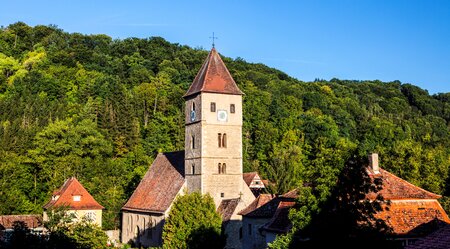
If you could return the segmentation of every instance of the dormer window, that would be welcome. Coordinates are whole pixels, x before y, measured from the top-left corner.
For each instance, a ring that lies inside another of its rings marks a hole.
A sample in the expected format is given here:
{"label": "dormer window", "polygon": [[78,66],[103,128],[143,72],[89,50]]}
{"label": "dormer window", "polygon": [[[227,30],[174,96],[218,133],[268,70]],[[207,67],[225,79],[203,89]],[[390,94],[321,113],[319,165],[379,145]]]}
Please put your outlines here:
{"label": "dormer window", "polygon": [[55,201],[59,199],[60,195],[53,195],[52,198],[53,201]]}
{"label": "dormer window", "polygon": [[80,200],[81,202],[81,196],[79,195],[73,195],[73,201],[79,202]]}

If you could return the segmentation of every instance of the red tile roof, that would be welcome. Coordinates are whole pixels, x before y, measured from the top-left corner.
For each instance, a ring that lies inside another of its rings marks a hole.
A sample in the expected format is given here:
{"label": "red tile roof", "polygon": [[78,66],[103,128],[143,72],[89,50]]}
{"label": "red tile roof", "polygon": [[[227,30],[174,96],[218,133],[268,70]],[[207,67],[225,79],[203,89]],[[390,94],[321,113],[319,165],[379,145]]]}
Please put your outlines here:
{"label": "red tile roof", "polygon": [[246,183],[248,187],[249,185],[250,187],[251,183],[257,174],[257,172],[249,172],[247,173],[243,173],[243,179],[245,183]]}
{"label": "red tile roof", "polygon": [[264,218],[269,218],[273,216],[275,212],[280,200],[273,195],[269,194],[260,194],[251,204],[237,214],[242,215],[247,217]]}
{"label": "red tile roof", "polygon": [[400,200],[392,201],[386,210],[376,213],[375,217],[379,218],[385,221],[388,226],[392,228],[393,235],[413,237],[420,236],[430,233],[430,229],[434,230],[433,226],[426,224],[433,224],[431,222],[439,220],[448,223],[450,222],[449,218],[437,200]]}
{"label": "red tile roof", "polygon": [[201,92],[222,93],[226,94],[243,95],[242,91],[239,89],[231,75],[222,60],[220,56],[213,47],[189,89],[184,96],[185,97]]}
{"label": "red tile roof", "polygon": [[436,231],[432,233],[427,236],[420,239],[405,247],[405,249],[436,249],[449,248],[450,246],[450,225],[448,224],[447,224],[442,227]]}
{"label": "red tile roof", "polygon": [[0,230],[5,229],[12,229],[13,227],[13,223],[16,221],[20,221],[25,223],[29,229],[36,228],[42,226],[42,219],[41,215],[2,215],[4,216],[0,216]]}
{"label": "red tile roof", "polygon": [[437,199],[441,197],[441,196],[430,192],[416,186],[400,178],[385,170],[381,169],[379,174],[374,174],[373,171],[369,170],[369,175],[373,178],[382,177],[382,190],[375,194],[373,193],[368,195],[368,199],[375,199],[377,194],[381,194],[384,198],[390,200],[413,199]]}
{"label": "red tile roof", "polygon": [[121,210],[152,212],[163,213],[168,209],[185,182],[184,175],[184,151],[177,151],[179,152],[159,153],[156,158],[132,195]]}
{"label": "red tile roof", "polygon": [[[94,210],[103,209],[104,207],[99,204],[89,193],[75,177],[70,177],[72,178],[67,179],[60,189],[54,192],[51,200],[43,206],[44,209],[48,209],[54,207],[64,206],[71,210]],[[74,201],[74,196],[80,196],[80,201]]]}
{"label": "red tile roof", "polygon": [[240,200],[239,198],[234,198],[236,199],[232,199],[222,200],[218,208],[217,207],[217,212],[222,215],[222,222],[226,222],[230,220]]}
{"label": "red tile roof", "polygon": [[264,230],[273,232],[278,233],[286,233],[292,228],[292,224],[289,218],[289,210],[297,203],[294,201],[281,201],[278,206],[275,213],[270,221],[263,226]]}

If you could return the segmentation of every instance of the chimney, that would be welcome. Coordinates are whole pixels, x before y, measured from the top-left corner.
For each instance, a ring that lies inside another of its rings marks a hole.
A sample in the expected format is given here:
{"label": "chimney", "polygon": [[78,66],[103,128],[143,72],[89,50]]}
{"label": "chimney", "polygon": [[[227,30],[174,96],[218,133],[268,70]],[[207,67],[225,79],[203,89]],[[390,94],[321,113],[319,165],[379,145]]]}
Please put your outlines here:
{"label": "chimney", "polygon": [[369,156],[369,165],[372,170],[374,174],[378,174],[380,173],[379,169],[379,165],[378,154],[376,153],[371,153]]}

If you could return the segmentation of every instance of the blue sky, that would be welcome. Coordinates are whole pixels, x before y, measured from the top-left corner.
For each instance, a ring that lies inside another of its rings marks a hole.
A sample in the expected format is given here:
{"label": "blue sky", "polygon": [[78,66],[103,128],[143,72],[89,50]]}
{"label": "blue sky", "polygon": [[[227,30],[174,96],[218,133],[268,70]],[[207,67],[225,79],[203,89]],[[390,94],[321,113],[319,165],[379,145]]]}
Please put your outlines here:
{"label": "blue sky", "polygon": [[249,62],[262,63],[281,70],[300,80],[309,81],[319,78],[328,80],[334,77],[342,79],[371,80],[378,79],[384,81],[399,80],[404,83],[411,83],[427,90],[431,93],[450,92],[450,1],[440,0],[393,0],[277,1],[261,0],[247,1],[243,0],[201,1],[153,1],[149,0],[105,1],[69,1],[65,0],[51,1],[46,0],[32,1],[11,0],[1,2],[0,25],[6,26],[17,21],[23,21],[32,26],[39,24],[54,24],[66,31],[93,34],[103,33],[115,38],[162,36],[169,41],[193,47],[211,48],[211,42],[209,38],[213,32],[219,37],[216,41],[216,47],[221,54],[234,58],[240,57]]}

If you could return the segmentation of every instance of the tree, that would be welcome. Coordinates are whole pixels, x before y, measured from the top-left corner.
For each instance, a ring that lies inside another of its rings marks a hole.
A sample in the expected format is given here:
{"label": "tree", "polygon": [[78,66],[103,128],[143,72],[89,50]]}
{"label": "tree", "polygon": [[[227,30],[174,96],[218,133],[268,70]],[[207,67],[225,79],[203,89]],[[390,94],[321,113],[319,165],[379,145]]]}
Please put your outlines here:
{"label": "tree", "polygon": [[215,210],[215,205],[211,196],[202,194],[195,192],[194,193],[178,196],[174,202],[164,226],[163,231],[163,248],[177,248],[181,249],[188,248],[222,248],[225,244],[225,240],[221,233],[221,227],[222,223],[220,215]]}

